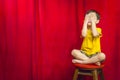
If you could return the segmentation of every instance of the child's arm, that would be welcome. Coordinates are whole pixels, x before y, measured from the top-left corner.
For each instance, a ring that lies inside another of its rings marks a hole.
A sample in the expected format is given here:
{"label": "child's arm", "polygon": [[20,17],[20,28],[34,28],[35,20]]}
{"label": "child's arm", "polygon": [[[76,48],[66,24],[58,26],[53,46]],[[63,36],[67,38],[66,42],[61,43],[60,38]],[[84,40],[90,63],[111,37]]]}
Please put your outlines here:
{"label": "child's arm", "polygon": [[94,16],[91,17],[92,26],[92,28],[91,26],[93,36],[95,37],[99,36],[99,34],[96,28],[96,25]]}
{"label": "child's arm", "polygon": [[86,37],[87,32],[87,28],[88,18],[86,14],[83,26],[82,31],[81,30],[82,37]]}
{"label": "child's arm", "polygon": [[96,23],[92,21],[92,33],[94,37],[95,37],[99,36],[99,34],[96,28]]}

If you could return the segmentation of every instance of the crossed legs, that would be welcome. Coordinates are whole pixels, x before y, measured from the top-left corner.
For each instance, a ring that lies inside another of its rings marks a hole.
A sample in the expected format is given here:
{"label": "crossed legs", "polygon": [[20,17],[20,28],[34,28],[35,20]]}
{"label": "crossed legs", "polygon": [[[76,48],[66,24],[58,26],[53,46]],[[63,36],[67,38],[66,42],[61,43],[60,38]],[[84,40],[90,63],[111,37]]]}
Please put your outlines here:
{"label": "crossed legs", "polygon": [[72,60],[73,63],[89,64],[94,63],[97,65],[100,65],[100,61],[106,60],[105,59],[105,54],[103,53],[99,53],[94,56],[90,58],[88,57],[84,54],[79,51],[81,50],[73,49],[71,53],[71,54],[75,59]]}

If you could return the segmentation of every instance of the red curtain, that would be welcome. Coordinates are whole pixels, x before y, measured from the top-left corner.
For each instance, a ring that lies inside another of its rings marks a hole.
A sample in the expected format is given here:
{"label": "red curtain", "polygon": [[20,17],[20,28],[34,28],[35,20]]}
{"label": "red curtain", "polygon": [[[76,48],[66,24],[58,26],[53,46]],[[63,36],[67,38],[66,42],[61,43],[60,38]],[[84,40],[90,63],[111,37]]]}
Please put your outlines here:
{"label": "red curtain", "polygon": [[120,35],[120,26],[119,21],[120,17],[119,0],[0,0],[0,80],[65,80],[67,79],[72,80],[73,75],[75,67],[71,64],[72,57],[70,53],[72,49],[77,48],[75,49],[79,49],[81,44],[81,40],[79,37],[83,22],[85,12],[90,9],[94,9],[101,13],[101,20],[98,26],[102,28],[103,36],[101,40],[102,50],[106,55],[107,57],[105,64],[104,73],[106,80],[117,80],[119,79],[120,69],[120,61],[119,63],[120,57],[120,49],[119,51],[120,45],[120,41],[119,43]]}

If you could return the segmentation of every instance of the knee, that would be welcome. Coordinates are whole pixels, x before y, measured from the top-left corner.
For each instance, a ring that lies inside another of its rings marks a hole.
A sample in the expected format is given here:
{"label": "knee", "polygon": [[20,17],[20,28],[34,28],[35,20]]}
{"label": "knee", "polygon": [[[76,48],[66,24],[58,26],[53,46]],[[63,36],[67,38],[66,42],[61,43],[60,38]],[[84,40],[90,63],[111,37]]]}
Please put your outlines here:
{"label": "knee", "polygon": [[71,51],[71,55],[74,56],[76,53],[76,49],[74,49]]}
{"label": "knee", "polygon": [[101,61],[105,60],[106,57],[104,53],[99,53],[98,55],[98,59]]}

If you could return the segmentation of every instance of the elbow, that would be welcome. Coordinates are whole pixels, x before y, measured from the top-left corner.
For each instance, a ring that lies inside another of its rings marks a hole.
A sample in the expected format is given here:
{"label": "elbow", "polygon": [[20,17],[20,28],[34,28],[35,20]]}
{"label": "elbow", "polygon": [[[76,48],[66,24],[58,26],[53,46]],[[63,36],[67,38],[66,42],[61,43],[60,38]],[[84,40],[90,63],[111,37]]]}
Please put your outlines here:
{"label": "elbow", "polygon": [[93,37],[98,37],[100,35],[98,34],[100,33],[96,32],[91,33],[93,34]]}
{"label": "elbow", "polygon": [[86,37],[87,33],[87,31],[82,30],[81,35],[83,36],[81,37]]}
{"label": "elbow", "polygon": [[98,37],[100,35],[98,34],[93,34],[93,37]]}
{"label": "elbow", "polygon": [[82,37],[86,37],[86,34],[82,34]]}

